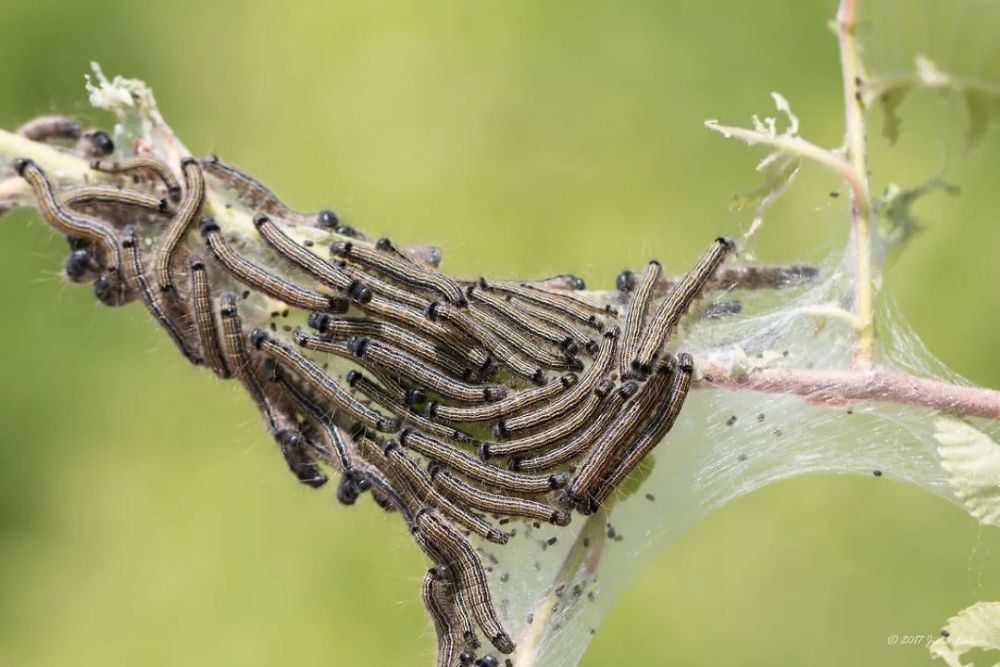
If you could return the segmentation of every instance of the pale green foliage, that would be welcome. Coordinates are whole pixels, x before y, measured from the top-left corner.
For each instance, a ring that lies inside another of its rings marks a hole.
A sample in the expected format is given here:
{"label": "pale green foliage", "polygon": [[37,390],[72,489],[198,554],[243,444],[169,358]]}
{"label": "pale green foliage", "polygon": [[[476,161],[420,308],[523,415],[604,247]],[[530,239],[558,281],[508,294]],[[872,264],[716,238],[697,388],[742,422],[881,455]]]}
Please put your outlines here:
{"label": "pale green foliage", "polygon": [[[778,147],[757,163],[756,170],[764,176],[763,182],[756,188],[746,193],[735,196],[729,208],[738,212],[751,205],[755,206],[754,215],[748,235],[753,233],[762,223],[766,209],[784,193],[791,184],[799,170],[801,162],[800,155],[782,148],[780,144],[781,140],[794,140],[799,138],[799,119],[792,111],[789,103],[780,93],[772,92],[771,94],[778,112],[787,118],[788,124],[784,131],[779,132],[776,117],[765,117],[762,121],[756,114],[752,119],[754,133],[760,137],[756,140],[750,136],[740,136],[751,145],[761,143]],[[708,128],[719,132],[729,139],[731,135],[729,130],[712,119],[704,123]]]}
{"label": "pale green foliage", "polygon": [[[936,658],[941,658],[950,667],[962,667],[974,664],[962,661],[962,656],[975,649],[992,650],[1000,650],[1000,602],[979,602],[963,610],[949,620],[940,638],[934,641],[930,646],[931,654]],[[1000,665],[999,661],[993,663],[994,667]],[[984,666],[988,663],[976,663]]]}
{"label": "pale green foliage", "polygon": [[984,523],[1000,526],[1000,446],[984,433],[964,422],[943,418],[936,421],[935,438],[938,442],[938,451],[942,466],[949,474],[948,482],[971,515]]}
{"label": "pale green foliage", "polygon": [[967,138],[970,145],[974,145],[985,135],[990,123],[995,122],[1000,122],[1000,91],[995,90],[982,90],[971,88],[964,91],[964,100],[968,116]]}
{"label": "pale green foliage", "polygon": [[881,105],[884,117],[883,134],[891,144],[899,138],[901,123],[898,113],[900,105],[910,92],[920,88],[933,89],[958,95],[964,103],[967,119],[965,137],[968,148],[976,145],[984,136],[991,122],[1000,121],[1000,87],[993,83],[963,77],[943,71],[928,57],[921,55],[916,57],[912,75],[871,80],[865,87],[864,98],[867,105],[876,102]]}
{"label": "pale green foliage", "polygon": [[892,251],[900,248],[908,242],[923,226],[912,210],[915,203],[924,196],[933,192],[941,191],[951,195],[958,195],[961,189],[945,180],[938,175],[917,186],[905,189],[894,183],[888,184],[882,195],[873,199],[873,210],[879,216],[882,247],[881,251],[883,257]]}

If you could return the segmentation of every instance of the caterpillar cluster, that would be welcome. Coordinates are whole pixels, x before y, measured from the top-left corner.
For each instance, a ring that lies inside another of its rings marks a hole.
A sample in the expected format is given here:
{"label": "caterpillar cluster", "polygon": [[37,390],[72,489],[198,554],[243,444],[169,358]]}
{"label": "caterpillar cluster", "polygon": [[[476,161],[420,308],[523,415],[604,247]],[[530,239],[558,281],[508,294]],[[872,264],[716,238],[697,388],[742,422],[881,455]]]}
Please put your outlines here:
{"label": "caterpillar cluster", "polygon": [[[731,241],[716,238],[691,270],[677,279],[666,278],[658,261],[617,276],[619,307],[587,299],[582,280],[568,274],[539,281],[461,280],[439,270],[440,253],[433,247],[400,249],[387,239],[373,241],[328,210],[307,214],[289,208],[259,181],[217,158],[181,160],[177,168],[148,153],[111,161],[114,146],[108,140],[95,158],[94,140],[85,142],[93,171],[121,176],[119,183],[62,189],[31,159],[16,160],[15,172],[30,185],[43,218],[70,240],[66,274],[73,282],[92,282],[97,300],[114,307],[140,299],[186,359],[242,384],[258,408],[291,473],[302,483],[318,489],[336,474],[338,501],[351,506],[367,491],[384,510],[398,512],[433,565],[423,581],[422,596],[438,635],[438,665],[496,665],[496,657],[477,655],[482,635],[502,655],[516,648],[495,611],[484,568],[470,534],[502,546],[510,537],[503,527],[511,517],[567,526],[574,511],[588,515],[599,508],[671,429],[686,399],[694,367],[689,354],[665,352],[673,332],[703,290],[723,284],[756,287],[802,278],[803,266],[777,276],[771,271],[719,268],[735,249]],[[205,190],[223,187],[254,213],[252,238],[240,237],[211,216]],[[21,134],[37,141],[84,137],[72,120],[49,118],[27,124]],[[246,327],[251,304],[263,296],[277,318],[298,312],[304,327]],[[329,240],[325,247],[294,232],[309,226]],[[343,375],[329,371],[330,358],[349,368]]]}

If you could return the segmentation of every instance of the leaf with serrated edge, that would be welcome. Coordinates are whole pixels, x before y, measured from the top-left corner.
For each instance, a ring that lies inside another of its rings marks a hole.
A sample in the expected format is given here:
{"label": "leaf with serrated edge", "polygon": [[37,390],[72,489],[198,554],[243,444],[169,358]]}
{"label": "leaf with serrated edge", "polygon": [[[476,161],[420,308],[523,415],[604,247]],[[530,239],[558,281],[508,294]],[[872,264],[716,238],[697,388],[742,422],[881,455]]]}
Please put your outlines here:
{"label": "leaf with serrated edge", "polygon": [[985,434],[964,422],[943,418],[936,421],[935,437],[942,466],[949,474],[948,482],[971,515],[984,523],[1000,526],[1000,447]]}
{"label": "leaf with serrated edge", "polygon": [[[1000,649],[1000,602],[978,602],[960,612],[949,620],[942,633],[942,637],[935,640],[929,647],[932,656],[944,660],[949,667],[966,667],[973,664],[960,661],[962,655],[974,649],[991,650]],[[1000,666],[997,662],[994,667]]]}

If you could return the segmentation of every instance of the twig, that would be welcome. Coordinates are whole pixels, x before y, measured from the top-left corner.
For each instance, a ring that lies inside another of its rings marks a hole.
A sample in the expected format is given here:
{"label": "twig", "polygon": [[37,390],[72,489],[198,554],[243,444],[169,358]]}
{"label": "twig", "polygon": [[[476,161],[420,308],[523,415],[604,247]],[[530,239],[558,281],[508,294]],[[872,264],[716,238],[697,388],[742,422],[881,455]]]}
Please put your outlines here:
{"label": "twig", "polygon": [[867,161],[863,103],[861,93],[862,81],[862,69],[856,36],[858,0],[842,0],[835,19],[840,52],[845,116],[845,131],[844,148],[857,185],[851,187],[851,216],[853,240],[855,247],[855,312],[860,324],[855,347],[854,360],[855,367],[864,367],[872,363],[875,336],[873,322],[874,285],[872,272],[871,227],[870,221],[871,209],[867,178]]}
{"label": "twig", "polygon": [[744,373],[734,373],[724,366],[705,360],[695,360],[701,377],[695,384],[696,388],[722,387],[733,389],[782,394],[797,394],[816,404],[841,405],[857,401],[877,401],[911,405],[962,415],[1000,420],[1000,391],[959,385],[941,381],[921,378],[881,366],[876,366],[855,370],[782,369],[778,368],[760,369]]}
{"label": "twig", "polygon": [[[90,171],[88,161],[83,158],[56,149],[50,145],[33,141],[14,133],[0,129],[0,156],[12,159],[20,157],[29,158],[35,161],[47,171],[59,177],[76,180],[81,180],[86,176],[101,176],[95,172]],[[96,180],[107,180],[105,176]]]}
{"label": "twig", "polygon": [[855,170],[849,162],[832,150],[824,148],[799,137],[775,136],[756,130],[720,124],[712,119],[704,122],[705,127],[721,134],[726,138],[740,139],[751,145],[761,145],[773,148],[783,153],[807,159],[827,168],[842,178],[852,192],[852,199],[862,199],[866,202],[868,197],[865,183],[857,174]]}

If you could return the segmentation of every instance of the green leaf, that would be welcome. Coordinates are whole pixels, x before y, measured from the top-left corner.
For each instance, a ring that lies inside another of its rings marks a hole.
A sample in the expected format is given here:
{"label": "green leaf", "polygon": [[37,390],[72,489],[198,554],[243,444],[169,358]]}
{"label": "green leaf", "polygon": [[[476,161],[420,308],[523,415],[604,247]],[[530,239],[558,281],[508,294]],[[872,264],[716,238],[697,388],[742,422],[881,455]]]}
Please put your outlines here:
{"label": "green leaf", "polygon": [[795,176],[801,163],[798,158],[792,155],[780,153],[773,153],[763,162],[758,165],[758,170],[765,176],[762,184],[753,190],[743,194],[735,196],[731,202],[730,208],[735,211],[741,211],[746,207],[752,205],[766,206],[785,190]]}
{"label": "green leaf", "polygon": [[1000,95],[992,92],[969,88],[965,91],[964,98],[968,119],[968,125],[966,134],[967,144],[969,148],[977,144],[985,135],[991,122],[1000,122]]}
{"label": "green leaf", "polygon": [[[1000,649],[1000,602],[978,602],[960,612],[949,620],[942,632],[942,636],[930,644],[929,649],[933,657],[942,659],[950,667],[965,667],[973,663],[963,663],[960,656],[974,649],[991,650]],[[1000,661],[993,666],[1000,666]]]}
{"label": "green leaf", "polygon": [[900,131],[901,120],[898,114],[898,109],[903,100],[912,87],[910,84],[903,83],[892,87],[882,92],[878,99],[883,113],[884,121],[882,131],[883,135],[888,141],[890,145],[894,145],[898,139]]}
{"label": "green leaf", "polygon": [[883,78],[873,77],[866,85],[863,92],[865,105],[877,103],[881,106],[884,118],[882,132],[891,146],[899,138],[901,122],[898,109],[910,91],[917,89],[932,89],[960,95],[966,109],[968,120],[966,135],[967,146],[971,148],[985,136],[991,122],[1000,121],[1000,84],[990,80],[963,77],[940,69],[932,60],[920,54],[915,60],[913,73]]}
{"label": "green leaf", "polygon": [[948,482],[969,513],[983,523],[1000,526],[1000,447],[990,437],[965,422],[942,418],[936,421],[935,437],[942,466],[949,474]]}
{"label": "green leaf", "polygon": [[889,184],[881,196],[874,198],[872,206],[875,213],[880,219],[882,239],[886,247],[884,253],[902,246],[923,228],[923,224],[914,214],[912,209],[917,200],[931,192],[943,191],[951,195],[957,195],[961,191],[958,187],[946,182],[938,175],[918,186],[906,190],[895,184]]}

